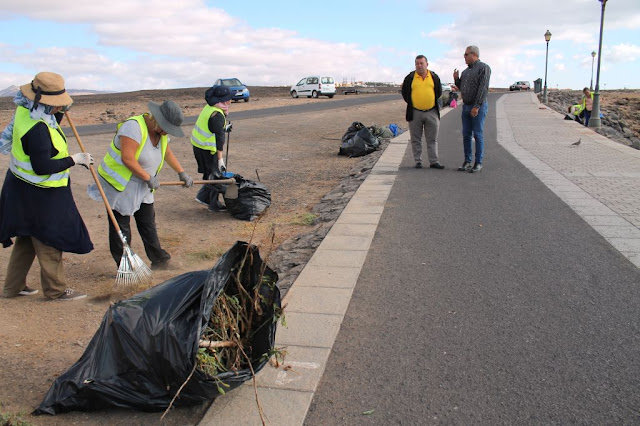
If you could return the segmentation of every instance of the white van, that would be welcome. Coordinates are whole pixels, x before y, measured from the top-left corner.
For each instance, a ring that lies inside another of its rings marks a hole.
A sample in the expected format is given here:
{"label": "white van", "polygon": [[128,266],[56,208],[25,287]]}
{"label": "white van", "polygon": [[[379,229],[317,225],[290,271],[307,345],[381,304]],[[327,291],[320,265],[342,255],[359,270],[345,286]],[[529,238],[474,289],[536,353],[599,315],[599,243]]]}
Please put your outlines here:
{"label": "white van", "polygon": [[321,95],[333,98],[336,92],[334,78],[325,76],[324,77],[314,76],[310,76],[302,79],[295,85],[291,86],[290,93],[293,98],[297,98],[300,96],[304,96],[316,98]]}

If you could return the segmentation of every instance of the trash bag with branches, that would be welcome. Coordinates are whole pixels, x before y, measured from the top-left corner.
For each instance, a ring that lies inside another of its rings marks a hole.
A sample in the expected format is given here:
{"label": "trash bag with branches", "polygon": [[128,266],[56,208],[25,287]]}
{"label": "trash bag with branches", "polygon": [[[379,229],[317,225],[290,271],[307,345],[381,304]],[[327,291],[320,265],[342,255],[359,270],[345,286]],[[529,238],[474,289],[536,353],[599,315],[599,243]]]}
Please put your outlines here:
{"label": "trash bag with branches", "polygon": [[247,381],[266,364],[273,351],[277,323],[281,316],[280,293],[276,285],[278,277],[261,258],[257,246],[239,241],[223,255],[211,270],[185,273],[111,306],[106,313],[101,325],[80,359],[66,372],[58,377],[34,414],[54,414],[76,410],[85,411],[116,407],[130,408],[146,411],[159,411],[171,406],[191,405],[209,401]]}

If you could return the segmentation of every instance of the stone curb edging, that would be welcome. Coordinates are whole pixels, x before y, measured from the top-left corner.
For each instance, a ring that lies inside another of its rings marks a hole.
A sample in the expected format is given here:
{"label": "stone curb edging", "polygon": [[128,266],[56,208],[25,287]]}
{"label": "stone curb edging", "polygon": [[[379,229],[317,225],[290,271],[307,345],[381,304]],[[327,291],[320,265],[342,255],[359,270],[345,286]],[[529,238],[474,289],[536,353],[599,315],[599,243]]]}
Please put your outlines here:
{"label": "stone curb edging", "polygon": [[[277,369],[268,364],[256,377],[257,392],[268,423],[274,425],[302,425],[315,392],[324,372],[332,347],[336,338],[383,211],[409,142],[408,131],[391,140],[371,171],[339,216],[289,290],[284,300],[288,304],[285,311],[287,327],[279,327],[276,337],[276,347],[286,347],[285,365],[292,367],[287,370]],[[204,426],[221,424],[262,425],[256,404],[253,382],[248,382],[226,395],[218,397],[207,411],[199,424]],[[441,118],[451,110],[446,107],[441,113]]]}

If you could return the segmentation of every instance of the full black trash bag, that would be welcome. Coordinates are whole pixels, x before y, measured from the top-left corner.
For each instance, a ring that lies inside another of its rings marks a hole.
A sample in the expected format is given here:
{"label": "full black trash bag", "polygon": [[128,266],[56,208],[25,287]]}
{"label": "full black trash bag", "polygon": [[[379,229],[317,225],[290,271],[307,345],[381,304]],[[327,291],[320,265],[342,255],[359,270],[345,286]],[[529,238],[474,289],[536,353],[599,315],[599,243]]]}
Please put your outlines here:
{"label": "full black trash bag", "polygon": [[350,157],[357,157],[366,155],[376,150],[380,144],[379,140],[373,135],[369,128],[365,127],[361,122],[353,122],[344,135],[343,135],[340,149],[338,155],[344,155]]}
{"label": "full black trash bag", "polygon": [[[209,319],[215,300],[231,281],[231,271],[238,267],[246,254],[247,258],[244,265],[245,288],[261,284],[260,292],[263,297],[263,313],[255,324],[249,355],[254,372],[260,371],[267,361],[266,355],[274,345],[276,326],[273,309],[280,309],[280,293],[276,286],[264,284],[263,276],[273,283],[277,281],[277,274],[267,267],[261,276],[264,265],[255,246],[239,241],[223,255],[210,271],[196,271],[182,274],[130,298],[113,304],[106,313],[100,326],[81,358],[66,372],[58,377],[34,414],[56,414],[74,410],[87,411],[115,407],[131,408],[146,411],[157,411],[166,409],[174,395],[193,369],[201,335]],[[174,403],[177,406],[193,405],[212,400],[220,394],[215,380],[197,369]],[[235,372],[226,372],[217,376],[224,384],[227,392],[253,377],[250,368]]]}
{"label": "full black trash bag", "polygon": [[233,199],[224,197],[225,204],[229,213],[237,219],[251,221],[258,217],[262,212],[270,206],[271,202],[271,195],[266,186],[261,183],[245,179],[241,176],[235,173],[234,178],[238,185],[238,195],[237,199]]}

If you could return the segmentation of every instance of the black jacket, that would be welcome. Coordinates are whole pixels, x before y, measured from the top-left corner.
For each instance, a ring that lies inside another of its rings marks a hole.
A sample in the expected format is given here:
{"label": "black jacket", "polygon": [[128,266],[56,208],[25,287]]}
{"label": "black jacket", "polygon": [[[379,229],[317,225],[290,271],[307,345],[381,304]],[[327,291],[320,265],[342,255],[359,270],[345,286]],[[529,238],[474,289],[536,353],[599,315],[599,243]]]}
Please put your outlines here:
{"label": "black jacket", "polygon": [[[412,121],[413,117],[413,106],[411,98],[411,86],[415,71],[411,71],[405,78],[403,82],[401,91],[403,98],[407,104],[406,115],[406,121]],[[432,76],[434,82],[434,86],[436,105],[438,116],[440,118],[440,112],[439,101],[438,101],[442,94],[442,87],[440,79],[438,75],[434,71],[429,70]]]}

